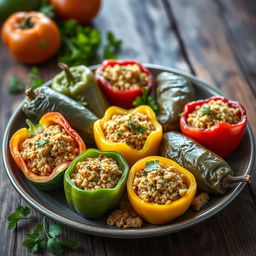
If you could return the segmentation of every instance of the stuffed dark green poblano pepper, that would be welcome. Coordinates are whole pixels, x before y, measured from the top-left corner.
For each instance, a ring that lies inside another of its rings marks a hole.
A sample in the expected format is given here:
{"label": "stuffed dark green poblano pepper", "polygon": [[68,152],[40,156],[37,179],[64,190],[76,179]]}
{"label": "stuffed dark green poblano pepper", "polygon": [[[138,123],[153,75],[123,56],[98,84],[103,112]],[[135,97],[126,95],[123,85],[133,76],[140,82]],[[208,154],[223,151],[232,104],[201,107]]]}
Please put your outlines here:
{"label": "stuffed dark green poblano pepper", "polygon": [[95,149],[88,149],[77,157],[73,161],[65,173],[64,180],[64,189],[67,202],[77,212],[81,215],[87,218],[97,218],[103,215],[108,211],[114,208],[120,201],[125,191],[129,167],[124,158],[118,153],[114,151],[103,151]]}
{"label": "stuffed dark green poblano pepper", "polygon": [[181,113],[184,105],[194,99],[194,90],[190,80],[184,77],[173,73],[167,72],[162,72],[157,76],[156,83],[156,99],[159,109],[157,117],[159,122],[163,125],[164,131],[175,130],[179,127],[179,116]]}
{"label": "stuffed dark green poblano pepper", "polygon": [[28,117],[35,121],[39,121],[39,120],[45,113],[52,112],[57,112],[61,113],[72,126],[79,134],[83,139],[88,146],[94,146],[93,131],[93,126],[94,122],[98,119],[91,111],[77,102],[64,95],[57,92],[46,86],[42,86],[34,91],[31,88],[26,91],[27,96],[23,104],[23,111],[26,115]]}
{"label": "stuffed dark green poblano pepper", "polygon": [[52,83],[51,88],[56,91],[74,99],[82,104],[84,104],[95,114],[99,117],[103,116],[105,111],[109,106],[109,104],[98,86],[96,79],[92,71],[87,67],[82,65],[69,68],[65,63],[59,63],[59,67],[64,70],[56,75],[53,79]]}
{"label": "stuffed dark green poblano pepper", "polygon": [[231,168],[226,161],[211,151],[205,148],[198,143],[191,139],[179,133],[175,132],[166,132],[163,137],[160,154],[165,157],[175,161],[183,167],[191,172],[195,177],[197,181],[198,188],[204,191],[216,194],[224,194],[230,186],[231,183],[242,182],[250,182],[251,177],[249,175],[243,176],[232,176],[233,172],[232,172]]}

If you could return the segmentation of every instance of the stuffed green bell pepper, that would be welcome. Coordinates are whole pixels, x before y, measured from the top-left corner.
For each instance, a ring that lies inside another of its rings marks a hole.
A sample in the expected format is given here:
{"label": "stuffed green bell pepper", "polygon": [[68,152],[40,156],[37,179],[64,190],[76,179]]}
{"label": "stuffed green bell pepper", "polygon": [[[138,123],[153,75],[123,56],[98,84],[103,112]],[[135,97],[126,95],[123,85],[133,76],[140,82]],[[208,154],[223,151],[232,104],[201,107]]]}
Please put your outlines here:
{"label": "stuffed green bell pepper", "polygon": [[121,155],[114,151],[104,151],[93,149],[89,149],[77,157],[66,171],[64,179],[64,186],[65,194],[68,204],[79,214],[87,218],[97,218],[103,215],[108,211],[114,208],[120,201],[125,190],[129,167],[127,163]]}
{"label": "stuffed green bell pepper", "polygon": [[51,88],[56,91],[74,99],[82,104],[86,106],[95,114],[99,117],[103,117],[105,110],[110,106],[97,84],[97,82],[93,73],[90,69],[82,65],[69,68],[65,63],[59,63],[59,67],[64,70],[54,77],[52,83]]}

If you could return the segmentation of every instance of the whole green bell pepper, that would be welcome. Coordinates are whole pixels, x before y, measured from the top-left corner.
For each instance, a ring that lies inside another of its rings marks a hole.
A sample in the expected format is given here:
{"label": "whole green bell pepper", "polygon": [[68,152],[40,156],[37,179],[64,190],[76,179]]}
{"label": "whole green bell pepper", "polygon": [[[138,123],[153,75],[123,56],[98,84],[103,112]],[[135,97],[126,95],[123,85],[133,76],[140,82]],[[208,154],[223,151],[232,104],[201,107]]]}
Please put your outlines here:
{"label": "whole green bell pepper", "polygon": [[0,0],[0,22],[4,22],[5,19],[7,19],[7,17],[13,13],[20,11],[26,11],[35,10],[40,6],[41,0]]}
{"label": "whole green bell pepper", "polygon": [[[85,217],[93,219],[99,217],[103,215],[108,211],[114,208],[120,201],[122,197],[126,187],[126,182],[129,168],[127,163],[123,157],[118,153],[114,151],[103,151],[95,149],[88,149],[77,157],[73,161],[70,166],[67,170],[64,177],[64,189],[66,198],[69,205],[74,208],[76,212]],[[115,160],[123,173],[118,183],[114,188],[110,189],[106,189],[86,190],[78,188],[71,180],[70,175],[75,169],[77,163],[86,160],[86,158],[96,158],[101,154]]]}
{"label": "whole green bell pepper", "polygon": [[103,116],[105,111],[109,106],[108,102],[98,86],[94,75],[92,71],[87,67],[82,65],[69,68],[65,63],[59,63],[59,67],[64,70],[54,77],[52,83],[51,88],[56,91],[74,99],[82,104],[86,104],[87,107],[95,114],[99,117]]}

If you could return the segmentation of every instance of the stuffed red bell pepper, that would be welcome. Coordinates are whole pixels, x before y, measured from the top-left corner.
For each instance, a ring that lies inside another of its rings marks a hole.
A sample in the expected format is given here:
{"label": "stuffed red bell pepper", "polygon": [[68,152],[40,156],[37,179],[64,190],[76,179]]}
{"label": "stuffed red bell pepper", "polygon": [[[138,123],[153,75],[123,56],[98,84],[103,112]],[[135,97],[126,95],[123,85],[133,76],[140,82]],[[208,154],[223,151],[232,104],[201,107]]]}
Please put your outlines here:
{"label": "stuffed red bell pepper", "polygon": [[132,103],[137,97],[142,95],[142,88],[146,88],[149,92],[152,90],[154,81],[152,75],[147,68],[138,62],[134,60],[104,60],[96,72],[96,76],[98,84],[108,98],[112,105],[119,106],[125,108],[131,108],[133,107]]}
{"label": "stuffed red bell pepper", "polygon": [[208,99],[195,101],[189,103],[185,105],[180,119],[180,126],[182,133],[190,137],[222,157],[226,157],[232,153],[239,145],[246,128],[247,117],[245,108],[239,103],[235,101],[229,101],[228,99],[221,96],[216,96]]}

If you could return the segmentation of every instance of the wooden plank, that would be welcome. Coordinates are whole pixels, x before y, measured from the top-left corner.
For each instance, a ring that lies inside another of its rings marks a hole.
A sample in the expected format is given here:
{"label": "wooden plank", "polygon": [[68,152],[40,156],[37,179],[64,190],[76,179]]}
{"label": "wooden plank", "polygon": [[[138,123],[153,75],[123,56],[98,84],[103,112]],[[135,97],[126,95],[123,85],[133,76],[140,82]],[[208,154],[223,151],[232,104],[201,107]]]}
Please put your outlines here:
{"label": "wooden plank", "polygon": [[[14,255],[15,253],[17,237],[17,229],[10,231],[6,228],[8,223],[6,219],[8,215],[14,211],[19,203],[19,196],[11,185],[3,168],[3,164],[0,167],[0,196],[1,208],[0,215],[1,223],[0,221],[1,238],[5,238],[0,240],[0,248],[4,249],[4,255]],[[0,90],[0,112],[1,116],[0,121],[0,131],[1,137],[4,131],[6,123],[10,116],[12,111],[12,107],[18,100],[19,102],[19,97],[11,98],[7,91],[7,81],[10,74],[9,66],[15,67],[14,61],[10,59],[8,55],[3,48],[0,41],[0,54],[1,58],[0,79],[1,83]],[[2,153],[0,157],[2,159]]]}
{"label": "wooden plank", "polygon": [[189,72],[189,68],[183,57],[179,44],[174,31],[172,29],[172,24],[168,21],[166,12],[161,1],[148,0],[140,4],[139,4],[137,0],[123,0],[121,1],[109,0],[107,1],[103,1],[103,7],[98,17],[93,24],[105,33],[107,30],[112,30],[117,37],[123,40],[122,50],[120,54],[120,58],[134,58],[143,62],[153,63],[178,68]]}

